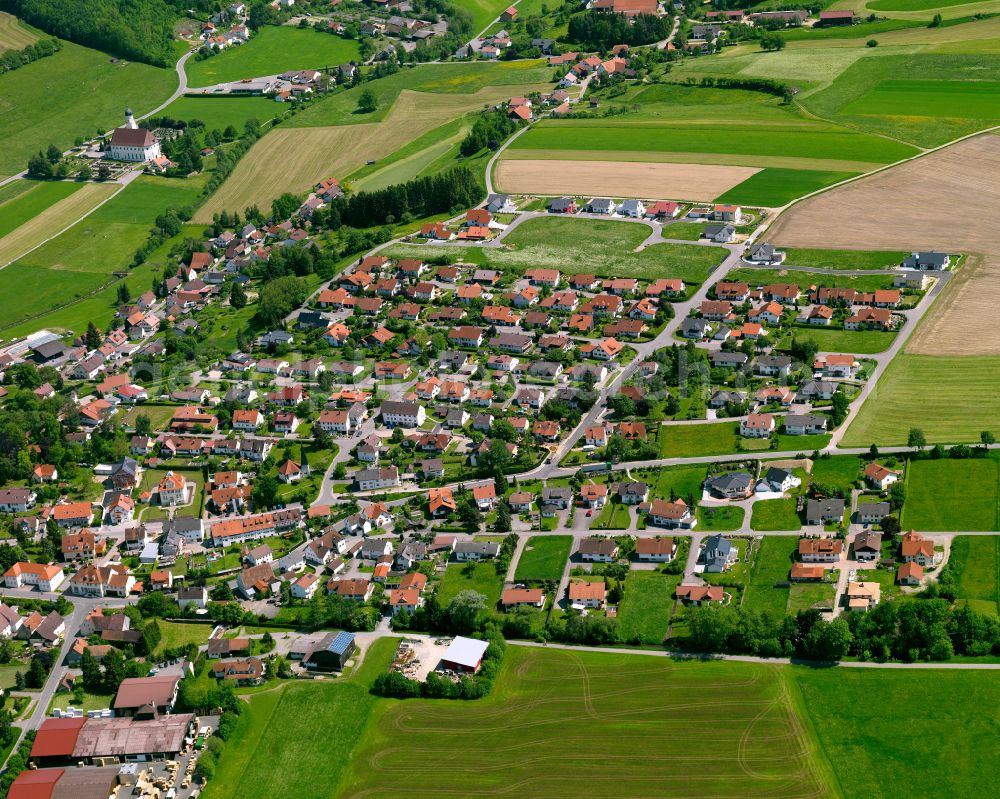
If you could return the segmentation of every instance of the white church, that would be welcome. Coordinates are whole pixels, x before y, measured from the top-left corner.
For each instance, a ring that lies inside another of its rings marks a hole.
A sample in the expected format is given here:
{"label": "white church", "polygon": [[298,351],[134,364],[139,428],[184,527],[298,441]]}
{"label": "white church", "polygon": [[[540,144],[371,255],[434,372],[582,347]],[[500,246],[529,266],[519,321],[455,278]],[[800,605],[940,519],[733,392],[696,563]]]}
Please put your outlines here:
{"label": "white church", "polygon": [[109,154],[112,159],[133,162],[145,162],[161,156],[160,145],[151,131],[139,128],[130,109],[126,109],[126,118],[125,125],[114,130],[112,134]]}

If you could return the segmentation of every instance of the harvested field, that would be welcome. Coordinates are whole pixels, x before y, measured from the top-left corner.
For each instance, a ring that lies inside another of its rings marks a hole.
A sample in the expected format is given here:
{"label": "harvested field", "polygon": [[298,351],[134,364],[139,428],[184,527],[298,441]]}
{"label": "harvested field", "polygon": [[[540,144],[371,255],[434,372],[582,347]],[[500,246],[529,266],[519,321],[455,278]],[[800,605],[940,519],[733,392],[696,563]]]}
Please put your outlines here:
{"label": "harvested field", "polygon": [[[938,299],[932,310],[918,327],[905,348],[908,353],[923,355],[1000,355],[1000,316],[995,311],[997,300],[1000,296],[1000,256],[975,256],[952,279],[951,283]],[[967,326],[970,320],[976,320],[976,335],[970,337]]]}
{"label": "harvested field", "polygon": [[485,87],[470,94],[425,93],[403,90],[383,121],[368,124],[302,128],[281,127],[262,137],[240,162],[230,177],[196,214],[196,223],[210,223],[213,214],[225,210],[236,211],[255,203],[262,208],[268,208],[272,200],[284,192],[301,193],[324,177],[347,175],[370,160],[382,158],[441,125],[483,105],[510,96],[515,91],[532,87]]}
{"label": "harvested field", "polygon": [[22,25],[15,16],[4,12],[0,12],[0,52],[10,49],[20,50],[35,42],[38,37],[31,31]]}
{"label": "harvested field", "polygon": [[16,260],[51,236],[72,224],[121,188],[120,184],[114,183],[99,184],[89,183],[65,198],[47,208],[0,239],[0,267]]}
{"label": "harvested field", "polygon": [[702,164],[640,163],[621,161],[591,161],[579,162],[525,159],[503,161],[496,167],[496,182],[500,190],[513,193],[532,194],[569,194],[623,197],[663,197],[708,202],[761,171],[755,167]]}
{"label": "harvested field", "polygon": [[778,245],[854,249],[928,249],[988,253],[996,250],[996,232],[1000,214],[1000,137],[985,134],[806,200],[783,213],[768,233],[768,238]]}

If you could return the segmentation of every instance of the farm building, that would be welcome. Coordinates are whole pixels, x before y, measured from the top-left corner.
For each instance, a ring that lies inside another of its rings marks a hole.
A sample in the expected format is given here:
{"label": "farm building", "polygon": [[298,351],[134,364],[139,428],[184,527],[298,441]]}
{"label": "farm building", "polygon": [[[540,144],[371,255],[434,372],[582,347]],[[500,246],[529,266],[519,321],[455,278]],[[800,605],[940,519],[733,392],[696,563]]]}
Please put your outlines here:
{"label": "farm building", "polygon": [[309,668],[321,671],[342,670],[357,648],[354,634],[347,632],[329,633],[322,639],[319,644],[304,660],[304,665]]}
{"label": "farm building", "polygon": [[455,638],[446,651],[441,662],[442,668],[456,672],[473,673],[478,672],[485,654],[488,647],[488,642],[459,636]]}

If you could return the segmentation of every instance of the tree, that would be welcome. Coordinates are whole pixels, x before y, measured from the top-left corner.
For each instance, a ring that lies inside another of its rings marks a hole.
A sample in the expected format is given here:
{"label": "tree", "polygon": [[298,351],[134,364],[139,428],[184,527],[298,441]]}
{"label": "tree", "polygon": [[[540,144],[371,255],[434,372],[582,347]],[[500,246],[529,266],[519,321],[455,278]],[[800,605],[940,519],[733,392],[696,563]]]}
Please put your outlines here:
{"label": "tree", "polygon": [[52,165],[46,158],[43,153],[39,152],[28,160],[27,171],[28,177],[41,180],[51,178],[53,174]]}
{"label": "tree", "polygon": [[866,46],[870,48],[874,48],[878,46],[878,41],[874,39],[870,39],[866,42]]}
{"label": "tree", "polygon": [[980,432],[980,440],[984,448],[988,448],[997,442],[994,435],[990,430]]}
{"label": "tree", "polygon": [[101,346],[102,340],[102,336],[100,331],[96,326],[93,321],[88,321],[87,329],[84,335],[84,341],[88,350],[94,350]]}
{"label": "tree", "polygon": [[146,413],[142,413],[137,416],[135,423],[135,433],[139,436],[149,436],[152,431],[152,425],[150,417]]}
{"label": "tree", "polygon": [[378,100],[372,89],[364,89],[359,97],[358,108],[361,113],[372,113],[378,108]]}
{"label": "tree", "polygon": [[928,26],[930,28],[935,28],[940,26],[943,22],[942,15],[939,13],[934,15],[931,21]]}
{"label": "tree", "polygon": [[468,589],[460,592],[448,603],[446,610],[446,616],[454,632],[468,633],[478,629],[481,617],[486,612],[486,597],[474,590]]}
{"label": "tree", "polygon": [[893,510],[898,510],[904,506],[906,495],[906,490],[905,485],[898,481],[893,483],[889,490],[889,503]]}
{"label": "tree", "polygon": [[240,282],[238,281],[233,281],[229,297],[230,306],[237,309],[240,309],[245,307],[247,303],[247,296]]}
{"label": "tree", "polygon": [[779,51],[785,48],[785,39],[780,33],[774,32],[764,32],[760,38],[760,46],[763,51]]}
{"label": "tree", "polygon": [[46,151],[46,158],[50,164],[54,165],[59,163],[62,157],[62,153],[56,145],[50,144]]}
{"label": "tree", "polygon": [[102,162],[98,167],[98,179],[102,181],[106,181],[111,177],[112,173],[110,166],[107,164]]}
{"label": "tree", "polygon": [[265,474],[258,477],[255,482],[252,493],[252,497],[255,508],[260,509],[273,507],[277,501],[277,496],[278,486],[276,478],[273,474]]}
{"label": "tree", "polygon": [[118,285],[117,295],[118,303],[122,305],[130,304],[131,298],[130,292],[126,284],[123,282]]}
{"label": "tree", "polygon": [[921,428],[914,427],[910,429],[908,436],[908,446],[916,450],[921,450],[925,448],[927,444],[925,436]]}
{"label": "tree", "polygon": [[502,533],[510,532],[512,529],[512,522],[510,510],[507,504],[505,502],[500,504],[495,526],[495,531]]}
{"label": "tree", "polygon": [[899,520],[895,517],[891,516],[887,516],[881,520],[881,527],[884,534],[894,537],[900,533],[901,527]]}
{"label": "tree", "polygon": [[469,531],[478,531],[482,523],[482,514],[476,504],[471,499],[467,499],[458,506],[458,517],[463,527]]}
{"label": "tree", "polygon": [[82,682],[84,687],[88,691],[95,694],[101,690],[101,682],[102,678],[100,665],[95,657],[90,653],[89,648],[85,649],[81,659]]}
{"label": "tree", "polygon": [[47,675],[47,671],[41,658],[36,655],[31,661],[25,679],[25,685],[29,688],[39,688],[43,687]]}

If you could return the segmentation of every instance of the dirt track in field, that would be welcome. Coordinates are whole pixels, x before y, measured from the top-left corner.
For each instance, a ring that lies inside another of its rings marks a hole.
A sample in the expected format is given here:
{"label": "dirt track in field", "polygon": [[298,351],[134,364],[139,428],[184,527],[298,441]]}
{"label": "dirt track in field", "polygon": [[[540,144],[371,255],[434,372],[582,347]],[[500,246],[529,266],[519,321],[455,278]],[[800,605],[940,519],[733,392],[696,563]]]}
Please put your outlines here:
{"label": "dirt track in field", "polygon": [[932,311],[917,329],[906,348],[906,353],[945,356],[966,355],[1000,355],[1000,315],[996,310],[1000,295],[1000,256],[972,256],[967,264],[958,271],[951,284],[938,300]]}
{"label": "dirt track in field", "polygon": [[1000,255],[997,232],[1000,227],[1000,137],[986,134],[822,194],[798,204],[782,215],[766,234],[768,240],[778,245],[851,249],[932,249]]}
{"label": "dirt track in field", "polygon": [[499,190],[520,194],[568,194],[588,196],[682,199],[709,202],[761,170],[755,167],[675,163],[639,163],[623,161],[557,161],[545,159],[501,160],[496,169],[496,182]]}

